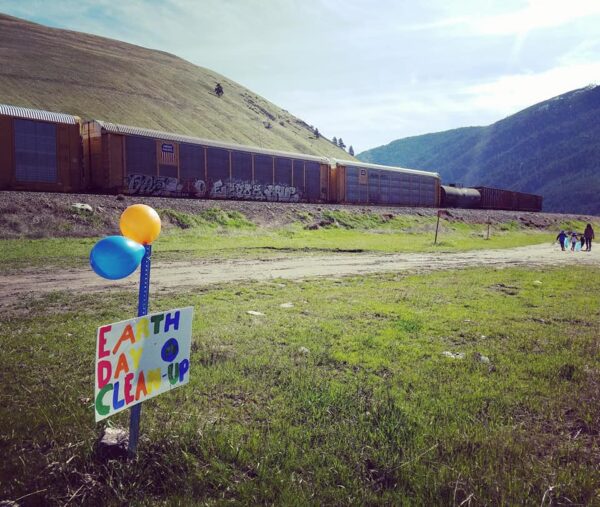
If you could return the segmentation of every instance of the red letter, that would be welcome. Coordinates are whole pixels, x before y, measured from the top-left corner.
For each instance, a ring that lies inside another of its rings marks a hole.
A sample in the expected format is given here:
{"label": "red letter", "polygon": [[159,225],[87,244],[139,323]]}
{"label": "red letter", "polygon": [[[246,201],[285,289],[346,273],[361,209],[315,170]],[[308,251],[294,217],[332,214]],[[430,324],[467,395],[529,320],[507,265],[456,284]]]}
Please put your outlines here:
{"label": "red letter", "polygon": [[129,373],[125,376],[124,385],[124,392],[125,402],[127,405],[133,402],[134,398],[131,392],[132,387],[131,382],[132,378],[133,380],[134,375],[133,373]]}
{"label": "red letter", "polygon": [[100,328],[99,333],[99,341],[98,354],[98,358],[102,358],[107,356],[111,353],[105,349],[106,344],[106,340],[105,333],[110,331],[112,327],[111,325],[107,325]]}
{"label": "red letter", "polygon": [[112,371],[112,367],[110,362],[106,360],[98,361],[97,370],[97,374],[98,388],[101,389],[107,384],[111,376]]}

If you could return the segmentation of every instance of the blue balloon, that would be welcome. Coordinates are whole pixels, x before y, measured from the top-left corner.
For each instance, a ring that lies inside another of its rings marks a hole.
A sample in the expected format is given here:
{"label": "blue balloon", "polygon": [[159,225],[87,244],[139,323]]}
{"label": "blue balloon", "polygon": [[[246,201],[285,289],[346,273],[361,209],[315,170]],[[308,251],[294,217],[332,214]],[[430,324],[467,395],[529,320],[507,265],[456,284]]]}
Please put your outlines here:
{"label": "blue balloon", "polygon": [[107,279],[115,280],[127,277],[135,271],[140,264],[145,252],[144,246],[134,241],[122,236],[108,236],[97,242],[92,249],[90,253],[90,264],[93,270],[100,276]]}

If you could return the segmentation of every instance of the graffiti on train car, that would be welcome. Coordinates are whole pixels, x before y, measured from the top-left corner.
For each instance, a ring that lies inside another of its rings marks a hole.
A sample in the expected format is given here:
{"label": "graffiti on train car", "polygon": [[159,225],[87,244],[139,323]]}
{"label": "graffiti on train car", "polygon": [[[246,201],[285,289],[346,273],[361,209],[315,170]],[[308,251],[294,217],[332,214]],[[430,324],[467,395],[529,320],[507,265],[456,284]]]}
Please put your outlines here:
{"label": "graffiti on train car", "polygon": [[138,174],[132,174],[125,177],[125,187],[128,194],[135,195],[170,196],[177,196],[204,197],[206,194],[206,183],[202,180],[189,180],[181,181],[175,177],[157,176]]}
{"label": "graffiti on train car", "polygon": [[183,180],[173,177],[132,174],[125,177],[125,185],[127,193],[133,195],[172,196],[207,197],[221,199],[240,199],[275,202],[300,202],[301,194],[297,187],[280,184],[260,184],[247,181],[225,180],[227,181],[218,180],[212,184],[208,185],[202,180]]}
{"label": "graffiti on train car", "polygon": [[263,185],[246,181],[225,181],[219,180],[215,182],[210,191],[210,198],[227,198],[246,199],[264,201],[293,202],[299,202],[301,197],[297,187],[280,184],[269,184]]}

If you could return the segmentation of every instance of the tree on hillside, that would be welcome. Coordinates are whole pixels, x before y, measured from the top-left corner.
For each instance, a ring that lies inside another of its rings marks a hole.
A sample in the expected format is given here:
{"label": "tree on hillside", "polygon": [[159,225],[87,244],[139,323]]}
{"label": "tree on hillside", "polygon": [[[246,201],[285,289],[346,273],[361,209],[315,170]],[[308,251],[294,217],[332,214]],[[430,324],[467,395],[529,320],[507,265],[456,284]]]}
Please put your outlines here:
{"label": "tree on hillside", "polygon": [[352,145],[350,145],[348,152],[351,156],[354,156],[354,150]]}
{"label": "tree on hillside", "polygon": [[337,146],[338,144],[337,138],[334,136],[332,139],[332,143]]}
{"label": "tree on hillside", "polygon": [[343,142],[342,138],[339,138],[338,143],[338,147],[342,149],[345,149],[346,147],[345,143]]}
{"label": "tree on hillside", "polygon": [[320,137],[320,133],[317,127],[316,129],[315,127],[314,131],[314,135],[316,139],[319,139]]}

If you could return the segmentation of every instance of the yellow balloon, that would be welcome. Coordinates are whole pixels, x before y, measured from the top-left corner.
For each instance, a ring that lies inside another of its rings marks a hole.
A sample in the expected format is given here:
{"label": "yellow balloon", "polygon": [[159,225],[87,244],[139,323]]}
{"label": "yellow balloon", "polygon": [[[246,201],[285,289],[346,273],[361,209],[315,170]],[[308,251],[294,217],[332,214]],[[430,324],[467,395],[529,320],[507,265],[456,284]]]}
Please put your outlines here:
{"label": "yellow balloon", "polygon": [[142,244],[150,244],[159,236],[161,229],[161,221],[159,215],[152,207],[142,204],[135,204],[125,209],[120,218],[120,228],[123,235],[124,236]]}

